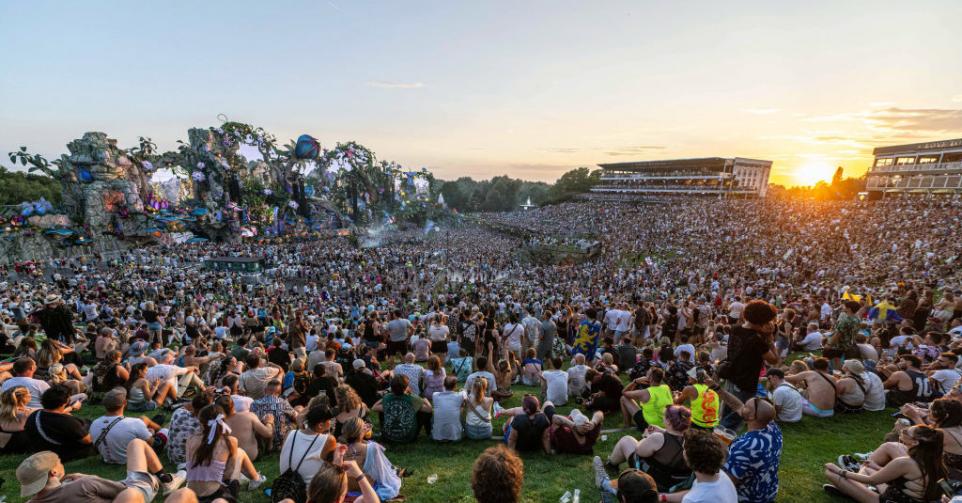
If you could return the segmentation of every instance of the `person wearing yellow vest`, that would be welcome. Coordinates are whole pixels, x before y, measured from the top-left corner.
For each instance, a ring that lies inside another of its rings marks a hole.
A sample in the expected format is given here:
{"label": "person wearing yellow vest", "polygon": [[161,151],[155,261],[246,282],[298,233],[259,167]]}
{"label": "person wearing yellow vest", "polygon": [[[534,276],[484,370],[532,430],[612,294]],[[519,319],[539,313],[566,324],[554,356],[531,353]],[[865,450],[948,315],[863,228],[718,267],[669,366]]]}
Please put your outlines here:
{"label": "person wearing yellow vest", "polygon": [[692,415],[692,426],[699,429],[712,430],[718,425],[720,418],[721,399],[717,393],[704,384],[704,380],[709,376],[700,368],[696,375],[696,382],[685,387],[674,401],[680,405],[690,401],[689,408]]}
{"label": "person wearing yellow vest", "polygon": [[[674,404],[672,392],[669,386],[664,383],[665,375],[663,369],[656,367],[649,370],[646,376],[636,379],[624,388],[621,400],[621,408],[625,426],[630,428],[632,420],[640,430],[644,430],[649,426],[665,427],[663,417],[665,408]],[[648,387],[641,389],[637,389],[644,385]]]}

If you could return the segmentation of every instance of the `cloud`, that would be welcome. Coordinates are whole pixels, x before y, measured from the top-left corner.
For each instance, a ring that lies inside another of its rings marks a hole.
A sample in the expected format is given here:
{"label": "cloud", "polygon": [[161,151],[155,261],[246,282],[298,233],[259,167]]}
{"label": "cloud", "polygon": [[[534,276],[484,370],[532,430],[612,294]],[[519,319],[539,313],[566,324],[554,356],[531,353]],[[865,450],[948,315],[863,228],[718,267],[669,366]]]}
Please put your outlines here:
{"label": "cloud", "polygon": [[366,86],[374,88],[387,89],[419,89],[426,86],[421,82],[398,82],[378,80],[370,81],[365,83]]}
{"label": "cloud", "polygon": [[743,109],[743,113],[744,112],[755,115],[768,115],[775,114],[781,110],[777,108],[749,108],[747,109]]}
{"label": "cloud", "polygon": [[641,145],[639,146],[628,146],[615,150],[604,152],[610,156],[630,156],[637,155],[654,150],[663,150],[667,147],[660,145]]}
{"label": "cloud", "polygon": [[962,102],[962,94],[960,94],[953,96],[951,99],[951,101],[956,102]]}
{"label": "cloud", "polygon": [[563,153],[567,154],[580,152],[584,149],[576,147],[551,147],[543,149],[544,151],[556,153]]}
{"label": "cloud", "polygon": [[891,107],[867,113],[865,119],[867,123],[873,126],[898,130],[910,130],[914,131],[921,130],[935,132],[949,132],[962,131],[962,109],[911,109]]}

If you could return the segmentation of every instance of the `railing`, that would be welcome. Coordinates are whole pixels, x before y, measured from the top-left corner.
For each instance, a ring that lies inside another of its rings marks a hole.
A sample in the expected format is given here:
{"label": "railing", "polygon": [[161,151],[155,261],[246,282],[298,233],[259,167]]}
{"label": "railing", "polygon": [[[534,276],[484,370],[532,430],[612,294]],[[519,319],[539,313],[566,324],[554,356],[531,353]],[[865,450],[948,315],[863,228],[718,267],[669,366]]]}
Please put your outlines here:
{"label": "railing", "polygon": [[719,173],[712,175],[673,175],[669,176],[647,175],[602,175],[599,180],[606,181],[638,181],[661,180],[682,180],[686,179],[701,180],[729,179],[735,176],[730,173]]}
{"label": "railing", "polygon": [[947,171],[962,170],[962,161],[956,162],[935,163],[913,164],[908,164],[884,166],[875,166],[870,169],[869,175],[888,173],[920,173],[931,172],[935,173]]}

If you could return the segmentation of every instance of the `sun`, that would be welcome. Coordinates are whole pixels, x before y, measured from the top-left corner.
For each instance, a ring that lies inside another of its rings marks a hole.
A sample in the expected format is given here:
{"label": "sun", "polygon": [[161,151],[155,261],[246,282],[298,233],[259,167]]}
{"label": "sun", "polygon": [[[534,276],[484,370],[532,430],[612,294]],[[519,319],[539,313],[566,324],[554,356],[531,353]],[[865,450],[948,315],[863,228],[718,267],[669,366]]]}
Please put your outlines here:
{"label": "sun", "polygon": [[796,168],[793,175],[794,180],[800,185],[813,186],[820,181],[830,182],[834,174],[836,169],[830,162],[822,160],[810,161]]}

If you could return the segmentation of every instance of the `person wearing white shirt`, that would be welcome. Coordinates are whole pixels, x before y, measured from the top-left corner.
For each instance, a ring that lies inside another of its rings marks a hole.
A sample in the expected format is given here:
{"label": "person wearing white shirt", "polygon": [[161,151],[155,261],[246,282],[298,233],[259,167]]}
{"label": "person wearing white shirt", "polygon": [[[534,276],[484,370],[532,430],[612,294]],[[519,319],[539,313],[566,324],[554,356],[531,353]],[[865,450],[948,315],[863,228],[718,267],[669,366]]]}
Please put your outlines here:
{"label": "person wearing white shirt", "polygon": [[305,350],[309,353],[317,349],[319,337],[314,330],[311,330],[306,337],[305,341]]}
{"label": "person wearing white shirt", "polygon": [[683,454],[687,463],[694,473],[695,477],[691,488],[682,498],[682,503],[738,503],[738,495],[734,484],[729,475],[721,470],[727,454],[727,449],[718,438],[710,433],[700,433],[686,437]]}
{"label": "person wearing white shirt", "polygon": [[584,354],[579,353],[574,356],[573,365],[567,370],[568,378],[568,397],[580,397],[585,389],[586,385],[585,375],[588,369],[585,363],[585,358]]}
{"label": "person wearing white shirt", "polygon": [[568,373],[562,370],[563,361],[561,357],[554,357],[550,360],[553,368],[554,369],[543,371],[541,375],[542,381],[542,389],[546,400],[558,406],[563,405],[567,402],[569,392],[568,389]]}
{"label": "person wearing white shirt", "polygon": [[804,338],[797,343],[797,346],[803,351],[816,351],[822,349],[823,335],[818,330],[818,325],[815,323],[809,323],[807,329],[808,332]]}
{"label": "person wearing white shirt", "polygon": [[674,350],[674,356],[677,358],[681,358],[682,351],[688,353],[688,359],[691,363],[695,363],[695,358],[696,352],[695,348],[692,344],[688,343],[688,335],[682,335],[681,340],[682,344],[678,345]]}
{"label": "person wearing white shirt", "polygon": [[743,311],[745,307],[745,304],[741,302],[741,297],[736,296],[733,301],[729,306],[729,313],[728,315],[730,323],[738,323],[741,317]]}
{"label": "person wearing white shirt", "polygon": [[155,431],[160,431],[160,426],[145,418],[124,417],[124,408],[126,404],[126,391],[122,388],[115,388],[106,393],[102,401],[106,414],[92,421],[90,427],[90,436],[98,450],[104,462],[111,464],[125,464],[127,460],[127,446],[133,439],[139,439],[149,443],[154,433],[148,428],[148,422]]}
{"label": "person wearing white shirt", "polygon": [[883,411],[886,407],[886,399],[884,385],[879,375],[874,372],[865,371],[862,376],[866,388],[865,393],[865,400],[862,407],[867,411]]}
{"label": "person wearing white shirt", "polygon": [[776,408],[777,420],[783,423],[793,423],[801,421],[803,413],[803,398],[798,390],[785,380],[784,372],[780,369],[774,368],[767,371],[767,381],[772,401]]}
{"label": "person wearing white shirt", "polygon": [[41,396],[50,386],[47,382],[33,378],[33,376],[37,368],[34,360],[28,357],[20,357],[13,365],[12,371],[15,376],[8,379],[0,386],[0,391],[4,392],[15,387],[24,387],[31,393],[31,400],[27,406],[34,409],[39,409],[43,408],[41,404]]}
{"label": "person wearing white shirt", "polygon": [[953,353],[941,353],[937,362],[931,367],[938,368],[930,373],[930,378],[938,382],[943,393],[947,393],[951,389],[957,384],[962,376],[957,368],[959,357]]}
{"label": "person wearing white shirt", "polygon": [[433,407],[433,415],[431,436],[434,441],[461,441],[463,434],[463,428],[461,422],[461,412],[466,398],[463,393],[454,391],[457,383],[457,378],[453,376],[447,376],[444,381],[444,391],[433,393],[432,401]]}

